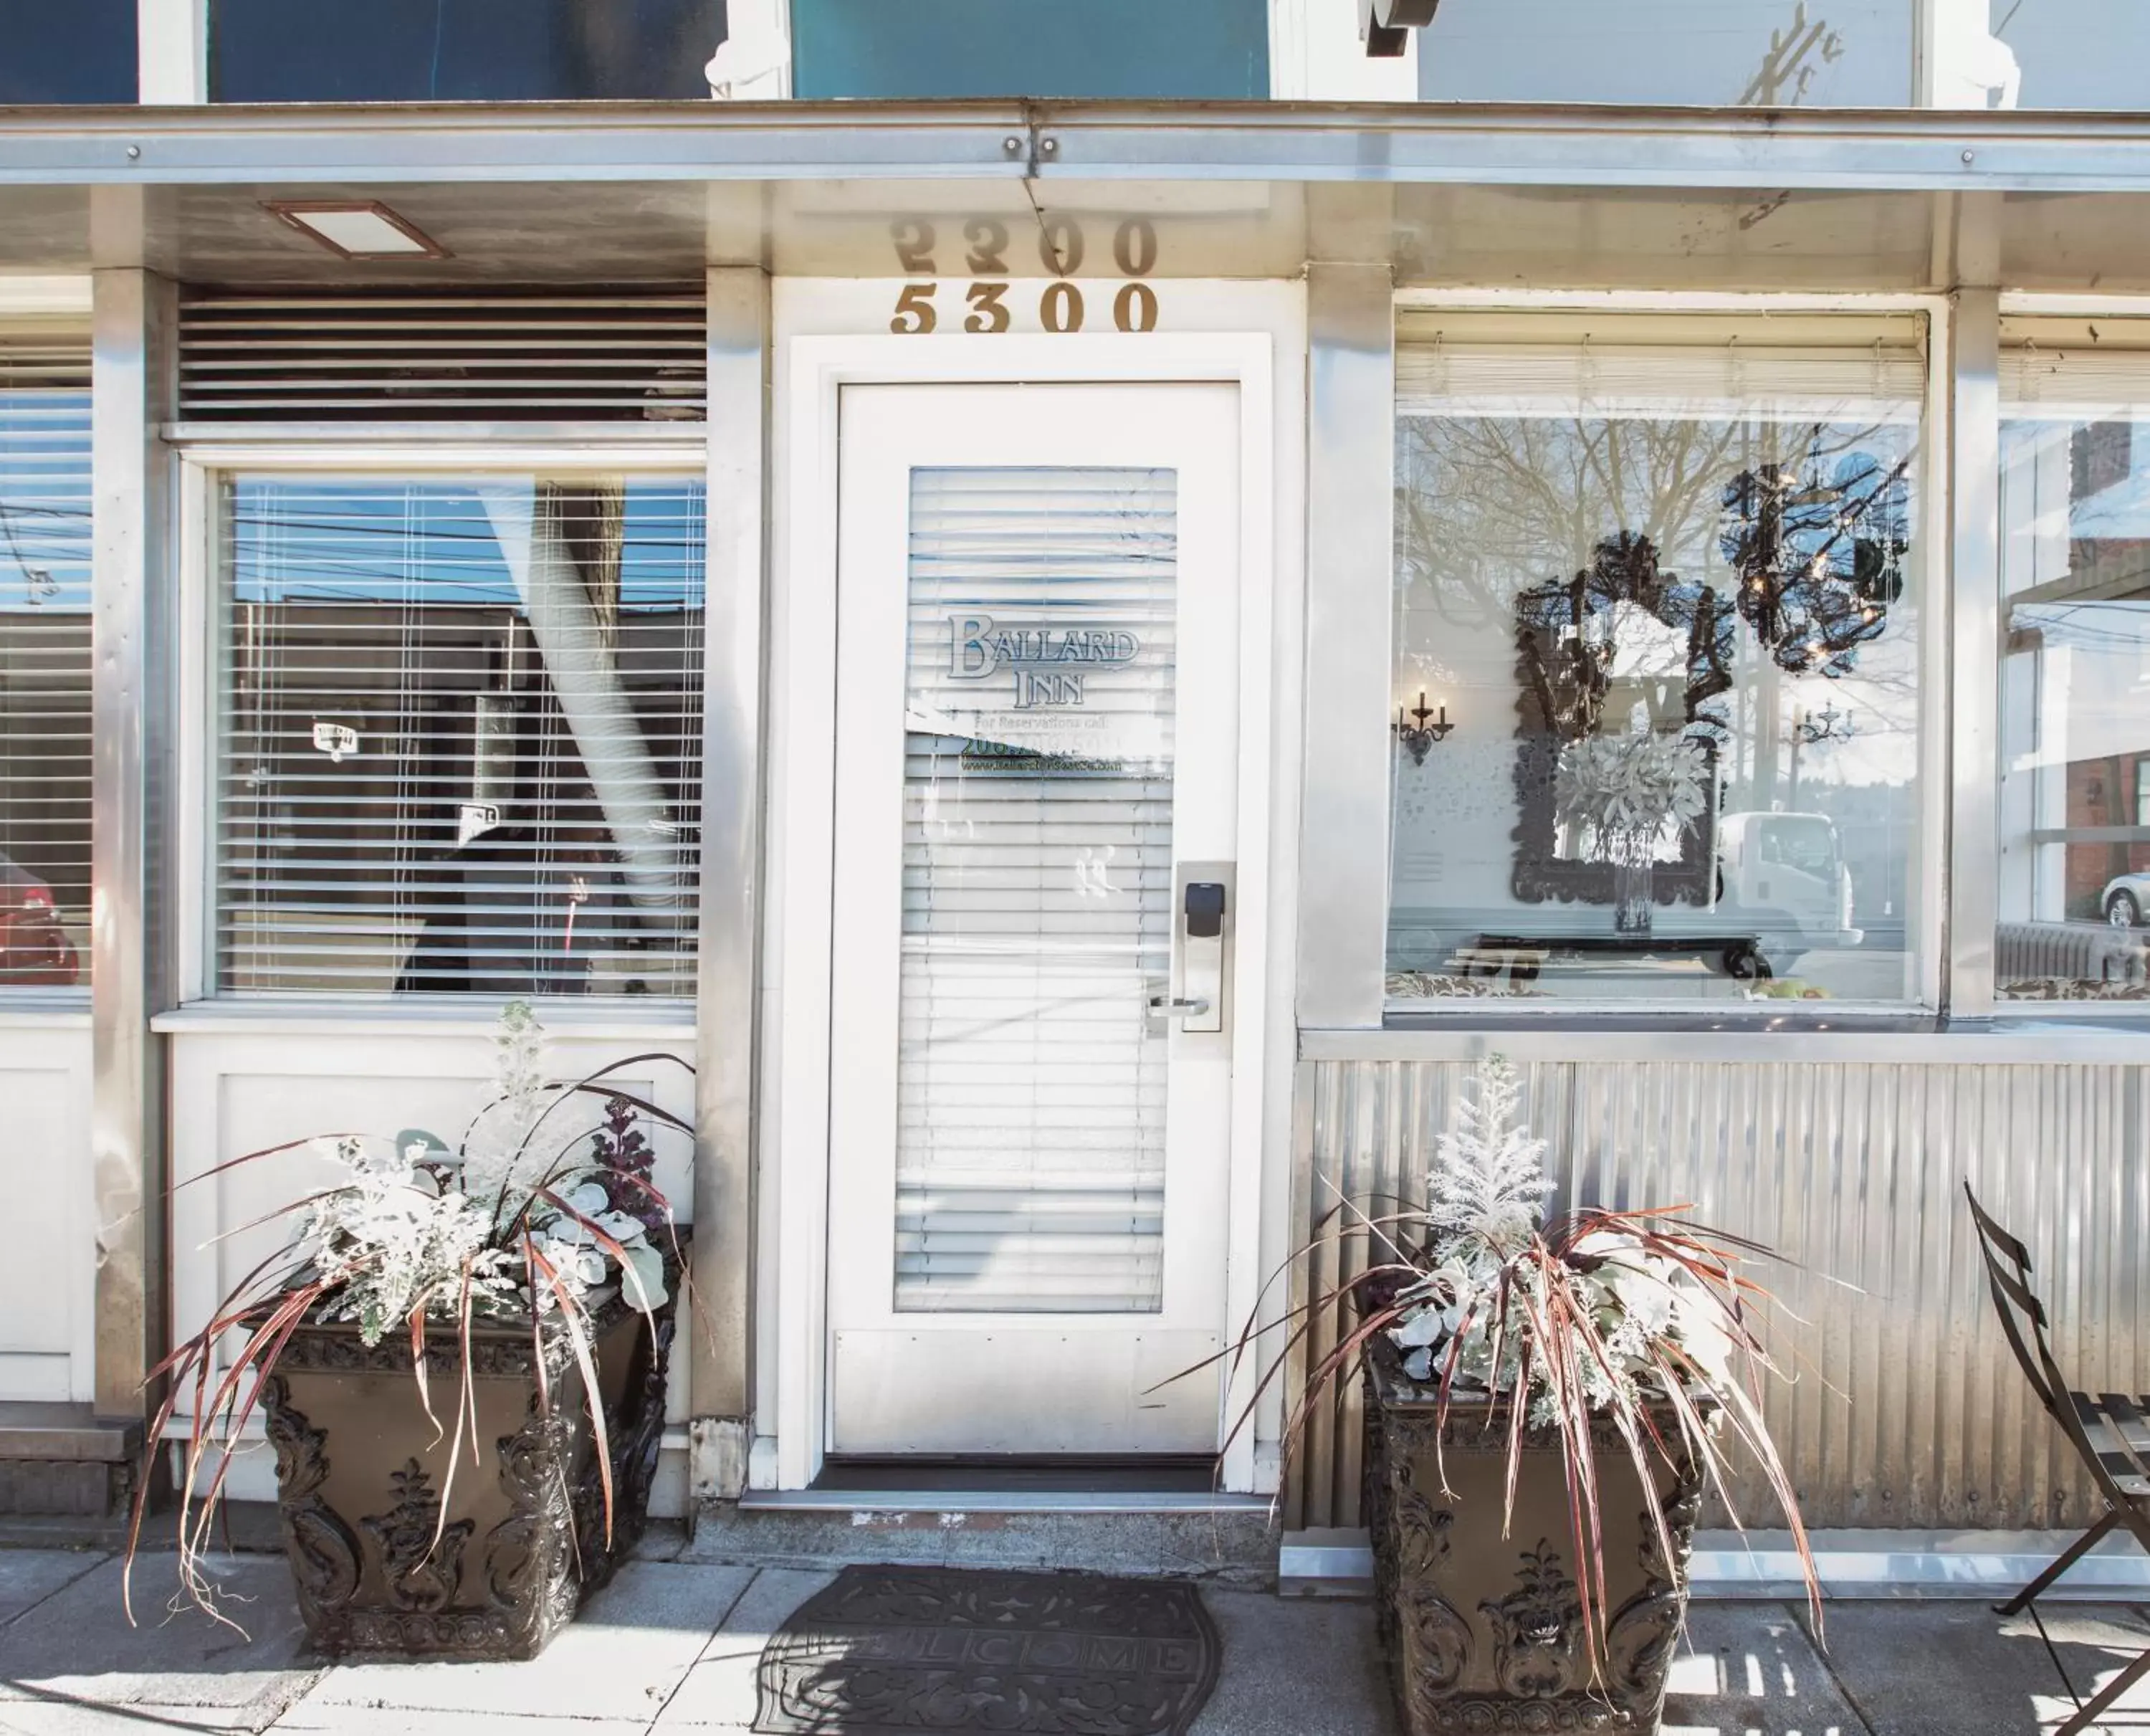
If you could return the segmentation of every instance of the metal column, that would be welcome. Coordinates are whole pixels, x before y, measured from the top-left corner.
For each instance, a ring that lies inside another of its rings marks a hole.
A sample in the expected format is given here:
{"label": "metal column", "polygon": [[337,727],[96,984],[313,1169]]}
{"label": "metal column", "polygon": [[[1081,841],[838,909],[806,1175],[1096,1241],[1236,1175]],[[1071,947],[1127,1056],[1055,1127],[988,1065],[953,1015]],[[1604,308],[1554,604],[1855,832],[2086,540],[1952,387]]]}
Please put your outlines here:
{"label": "metal column", "polygon": [[1309,362],[1307,638],[1300,885],[1310,891],[1299,917],[1297,1014],[1302,1027],[1378,1027],[1382,1017],[1389,856],[1388,842],[1394,429],[1393,288],[1386,265],[1316,263],[1308,266]]}
{"label": "metal column", "polygon": [[1994,1007],[1994,943],[1997,911],[2000,632],[1998,308],[1997,212],[1984,198],[1965,200],[1959,229],[1947,356],[1950,391],[1947,489],[1951,654],[1951,799],[1942,1007],[1952,1017],[1988,1015]]}
{"label": "metal column", "polygon": [[174,396],[174,286],[139,269],[104,269],[93,273],[93,656],[92,1154],[96,1222],[94,1395],[99,1416],[139,1419],[146,1374],[164,1355],[168,1333],[165,1088],[161,1041],[149,1032],[149,1017],[169,1004],[172,908],[167,798],[175,772],[172,679],[178,613],[174,562],[174,468],[159,435]]}
{"label": "metal column", "polygon": [[691,1493],[695,1501],[736,1498],[744,1486],[753,1400],[752,1309],[755,1118],[761,840],[767,452],[770,401],[769,280],[759,268],[718,268],[708,271],[707,642],[697,1056],[697,1120],[690,1383]]}

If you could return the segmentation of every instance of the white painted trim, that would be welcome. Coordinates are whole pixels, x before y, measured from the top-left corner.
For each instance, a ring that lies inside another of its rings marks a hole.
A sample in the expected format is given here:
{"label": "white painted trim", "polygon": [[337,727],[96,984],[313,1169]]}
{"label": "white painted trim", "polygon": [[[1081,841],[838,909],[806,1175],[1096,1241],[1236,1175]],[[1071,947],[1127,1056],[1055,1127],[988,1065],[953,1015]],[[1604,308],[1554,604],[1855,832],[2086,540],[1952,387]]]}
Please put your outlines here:
{"label": "white painted trim", "polygon": [[[763,1194],[775,1196],[775,1285],[764,1285],[758,1307],[775,1310],[776,1486],[803,1490],[820,1471],[825,1428],[828,1119],[835,721],[825,692],[835,631],[838,397],[844,383],[1227,381],[1241,387],[1243,628],[1254,640],[1273,636],[1275,583],[1275,337],[1269,332],[910,337],[786,336],[813,317],[815,297],[850,294],[850,286],[779,280],[776,403],[781,534],[771,627],[770,886],[783,890],[771,912],[767,981],[784,984],[765,1031],[777,1051],[761,1155]],[[1272,776],[1298,775],[1251,745],[1275,739],[1274,676],[1296,654],[1279,643],[1247,655],[1239,837],[1239,1004],[1234,1034],[1231,1226],[1228,1236],[1227,1320],[1246,1320],[1259,1289],[1270,1108],[1281,1094],[1265,1090],[1265,1055],[1275,1053],[1272,992]],[[1250,1491],[1255,1476],[1254,1431],[1236,1436],[1223,1466],[1226,1490]],[[1253,1368],[1244,1368],[1227,1400],[1235,1417],[1253,1388]]]}
{"label": "white painted trim", "polygon": [[145,105],[199,105],[209,102],[209,0],[138,0],[138,101]]}
{"label": "white painted trim", "polygon": [[727,34],[724,43],[715,49],[705,68],[713,101],[760,101],[787,99],[793,93],[794,63],[790,0],[729,0],[726,11]]}
{"label": "white painted trim", "polygon": [[1419,51],[1425,31],[1409,30],[1404,55],[1389,59],[1367,57],[1360,29],[1367,0],[1271,0],[1269,9],[1269,96],[1275,100],[1416,103],[1419,96]]}
{"label": "white painted trim", "polygon": [[176,850],[170,886],[178,920],[174,934],[174,993],[184,1001],[206,994],[212,982],[211,937],[214,934],[214,835],[209,817],[216,745],[214,665],[220,640],[215,614],[214,558],[221,541],[219,492],[205,464],[186,458],[179,464],[177,489],[179,517],[177,553],[179,593],[174,614],[179,635],[174,659],[177,802],[174,822]]}

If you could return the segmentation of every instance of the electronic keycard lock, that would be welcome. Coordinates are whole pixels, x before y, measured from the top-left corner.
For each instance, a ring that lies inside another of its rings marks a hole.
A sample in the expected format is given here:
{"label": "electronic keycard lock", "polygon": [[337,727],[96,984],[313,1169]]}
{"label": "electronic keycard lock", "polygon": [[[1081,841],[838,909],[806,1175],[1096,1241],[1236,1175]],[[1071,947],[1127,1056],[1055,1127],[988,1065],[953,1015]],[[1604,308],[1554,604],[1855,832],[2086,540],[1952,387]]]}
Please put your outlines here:
{"label": "electronic keycard lock", "polygon": [[1224,1035],[1231,990],[1231,961],[1235,896],[1234,864],[1213,862],[1183,862],[1175,866],[1171,982],[1168,997],[1152,998],[1153,1022],[1172,1019],[1185,1036]]}

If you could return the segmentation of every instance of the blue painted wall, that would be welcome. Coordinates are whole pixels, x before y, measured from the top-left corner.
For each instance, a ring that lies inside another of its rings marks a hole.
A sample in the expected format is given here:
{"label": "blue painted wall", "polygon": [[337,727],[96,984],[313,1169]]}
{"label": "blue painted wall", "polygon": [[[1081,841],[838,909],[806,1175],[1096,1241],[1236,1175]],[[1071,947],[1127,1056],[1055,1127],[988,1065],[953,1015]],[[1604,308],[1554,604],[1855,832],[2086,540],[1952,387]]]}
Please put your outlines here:
{"label": "blue painted wall", "polygon": [[792,0],[795,94],[803,98],[1062,97],[1184,99],[1266,98],[1269,93],[1266,0]]}
{"label": "blue painted wall", "polygon": [[613,98],[707,98],[704,66],[725,36],[724,0],[211,0],[211,89],[213,100],[232,102],[483,100]]}
{"label": "blue painted wall", "polygon": [[133,103],[137,98],[137,0],[0,0],[0,103]]}

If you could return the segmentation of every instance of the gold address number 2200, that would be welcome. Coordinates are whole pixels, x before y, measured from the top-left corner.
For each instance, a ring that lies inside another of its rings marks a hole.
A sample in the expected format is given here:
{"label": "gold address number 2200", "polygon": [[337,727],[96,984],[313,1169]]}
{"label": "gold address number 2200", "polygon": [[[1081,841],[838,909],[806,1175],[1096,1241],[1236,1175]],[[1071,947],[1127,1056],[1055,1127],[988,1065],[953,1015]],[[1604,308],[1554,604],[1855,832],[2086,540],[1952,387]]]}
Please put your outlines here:
{"label": "gold address number 2200", "polygon": [[[1009,331],[1008,227],[997,218],[973,218],[964,223],[965,268],[974,275],[965,290],[961,330],[977,335]],[[1083,330],[1087,310],[1082,289],[1069,279],[1081,265],[1084,255],[1084,235],[1074,220],[1055,215],[1039,226],[1040,260],[1056,276],[1039,292],[1039,322],[1048,333],[1069,333]],[[1142,279],[1155,266],[1158,248],[1154,227],[1139,217],[1122,222],[1114,234],[1113,261],[1128,280],[1112,298],[1113,322],[1119,331],[1144,333],[1156,330],[1159,311],[1156,291]],[[936,331],[941,317],[936,304],[938,280],[906,281],[899,290],[889,330],[901,335],[925,335]],[[899,263],[906,274],[935,275],[936,231],[932,224],[916,219],[898,220],[890,230]]]}

